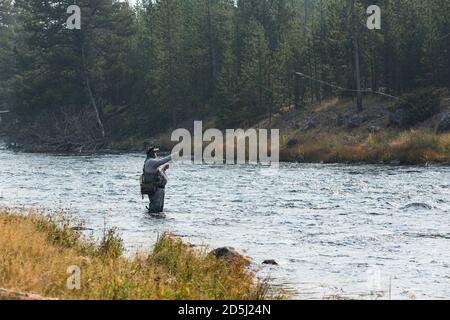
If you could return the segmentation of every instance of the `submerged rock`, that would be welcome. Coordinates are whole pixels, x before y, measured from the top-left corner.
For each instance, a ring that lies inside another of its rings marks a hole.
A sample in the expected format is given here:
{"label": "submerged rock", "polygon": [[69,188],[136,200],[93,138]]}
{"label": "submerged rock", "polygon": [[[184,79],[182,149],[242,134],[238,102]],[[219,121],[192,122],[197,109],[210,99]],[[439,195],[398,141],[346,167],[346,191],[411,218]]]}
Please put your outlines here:
{"label": "submerged rock", "polygon": [[278,264],[275,260],[271,259],[267,260],[266,260],[262,262],[262,264],[269,265],[279,266],[278,265]]}
{"label": "submerged rock", "polygon": [[412,209],[423,209],[430,210],[434,208],[432,206],[425,203],[412,203],[402,208],[403,210]]}

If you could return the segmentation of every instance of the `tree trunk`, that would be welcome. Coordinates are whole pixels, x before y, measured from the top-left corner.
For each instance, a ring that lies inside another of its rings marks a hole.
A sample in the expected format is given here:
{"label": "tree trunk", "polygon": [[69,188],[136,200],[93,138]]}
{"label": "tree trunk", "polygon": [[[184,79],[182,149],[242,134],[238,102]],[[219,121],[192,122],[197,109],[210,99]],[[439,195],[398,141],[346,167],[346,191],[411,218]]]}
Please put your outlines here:
{"label": "tree trunk", "polygon": [[[169,87],[172,92],[175,87],[174,56],[172,33],[171,8],[172,2],[170,1],[166,1],[166,17],[167,37],[167,41],[169,60]],[[173,100],[176,93],[173,92],[169,94],[168,101],[169,107],[171,111],[172,115],[172,124],[173,128],[177,128],[177,101]]]}
{"label": "tree trunk", "polygon": [[214,90],[216,85],[217,79],[217,57],[216,48],[214,42],[213,22],[212,21],[213,14],[212,9],[212,0],[207,0],[208,10],[208,35],[210,56],[211,70],[212,83],[211,84],[211,94]]}
{"label": "tree trunk", "polygon": [[300,107],[300,93],[301,95],[300,88],[300,76],[296,73],[294,73],[294,108],[297,109]]}
{"label": "tree trunk", "polygon": [[371,77],[372,82],[371,87],[372,85],[372,90],[378,92],[379,90],[378,72],[377,71],[378,69],[376,63],[376,58],[374,58],[372,59],[371,74],[372,72]]}
{"label": "tree trunk", "polygon": [[[316,83],[315,88],[316,101],[320,104],[322,102],[321,95],[320,84],[318,83]],[[316,78],[318,78],[322,79],[321,75],[319,75],[319,73],[317,69],[318,68],[318,64],[316,59],[314,59],[314,74]]]}
{"label": "tree trunk", "polygon": [[[447,64],[448,66],[447,71],[447,80],[449,90],[450,88],[450,52],[448,52],[447,57]],[[450,42],[448,39],[447,42]]]}
{"label": "tree trunk", "polygon": [[307,29],[308,17],[308,0],[304,0],[304,32],[305,38],[306,38],[308,27]]}
{"label": "tree trunk", "polygon": [[[273,86],[271,79],[271,73],[269,72],[266,73],[267,79],[267,86],[270,90],[270,94],[268,98],[268,104],[269,122],[269,130],[273,129],[272,128],[273,110],[274,99],[273,96],[274,89]],[[271,61],[268,62],[271,63]]]}
{"label": "tree trunk", "polygon": [[103,140],[106,137],[104,125],[101,119],[99,109],[96,103],[90,83],[87,67],[86,62],[85,49],[85,45],[83,40],[83,42],[81,48],[83,71],[84,72],[82,72],[85,84],[89,99],[95,115],[97,123],[99,127],[101,134]]}
{"label": "tree trunk", "polygon": [[172,124],[173,128],[176,128],[177,126],[177,113],[176,109],[173,109],[172,112]]}
{"label": "tree trunk", "polygon": [[358,33],[358,26],[357,22],[356,11],[355,0],[352,0],[352,13],[353,37],[354,61],[355,77],[357,96],[357,111],[359,112],[363,111],[363,102],[361,88],[360,60],[359,44]]}

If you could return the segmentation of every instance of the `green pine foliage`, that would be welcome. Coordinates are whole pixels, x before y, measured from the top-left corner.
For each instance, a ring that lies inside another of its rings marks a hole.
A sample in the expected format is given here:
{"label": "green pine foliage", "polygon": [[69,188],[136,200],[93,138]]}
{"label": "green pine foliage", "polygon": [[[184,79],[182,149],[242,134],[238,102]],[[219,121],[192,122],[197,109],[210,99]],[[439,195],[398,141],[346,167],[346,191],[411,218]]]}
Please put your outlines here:
{"label": "green pine foliage", "polygon": [[[113,139],[134,136],[146,137],[193,119],[217,119],[217,126],[249,125],[261,118],[270,118],[282,108],[291,107],[297,108],[335,96],[354,96],[354,91],[343,91],[299,76],[296,71],[348,89],[356,89],[355,49],[359,55],[360,83],[362,90],[379,90],[398,95],[425,87],[448,88],[450,83],[450,3],[445,0],[355,0],[142,0],[132,7],[126,2],[103,0],[77,0],[82,12],[82,30],[66,30],[67,8],[73,0],[0,0],[0,106],[16,111],[23,125],[35,131],[43,127],[47,137],[84,140]],[[366,26],[367,6],[378,4],[382,11],[382,30],[369,30]],[[101,133],[101,125],[105,130],[105,138]]]}

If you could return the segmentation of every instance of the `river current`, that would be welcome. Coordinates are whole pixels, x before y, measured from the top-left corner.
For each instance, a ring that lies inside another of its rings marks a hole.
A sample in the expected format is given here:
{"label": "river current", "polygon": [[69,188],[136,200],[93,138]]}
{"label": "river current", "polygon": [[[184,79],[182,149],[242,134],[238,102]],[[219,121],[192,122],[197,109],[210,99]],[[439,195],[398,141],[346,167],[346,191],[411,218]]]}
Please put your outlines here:
{"label": "river current", "polygon": [[[138,182],[145,156],[138,154],[79,156],[67,156],[15,153],[0,147],[0,207],[23,209],[33,208],[56,212],[62,209],[84,221],[88,232],[98,237],[106,227],[117,227],[129,251],[150,249],[159,234],[169,231],[196,245],[206,245],[211,247],[231,246],[251,257],[260,277],[270,277],[275,285],[280,285],[292,292],[296,298],[317,299],[337,296],[342,297],[376,299],[450,298],[450,167],[410,167],[359,165],[281,164],[277,173],[267,174],[258,166],[211,166],[175,163],[168,171],[170,181],[166,193],[165,218],[155,218],[146,213],[146,201],[141,198]],[[279,266],[262,265],[265,259],[275,259]]]}

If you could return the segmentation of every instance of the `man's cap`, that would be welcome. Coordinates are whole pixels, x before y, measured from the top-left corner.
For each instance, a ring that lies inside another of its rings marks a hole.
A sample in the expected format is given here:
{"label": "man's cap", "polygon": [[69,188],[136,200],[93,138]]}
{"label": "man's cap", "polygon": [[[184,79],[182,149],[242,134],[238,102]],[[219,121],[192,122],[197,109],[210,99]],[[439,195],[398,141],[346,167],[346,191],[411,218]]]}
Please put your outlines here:
{"label": "man's cap", "polygon": [[149,148],[147,152],[147,154],[148,154],[160,151],[160,149],[158,147],[154,146],[153,146]]}

